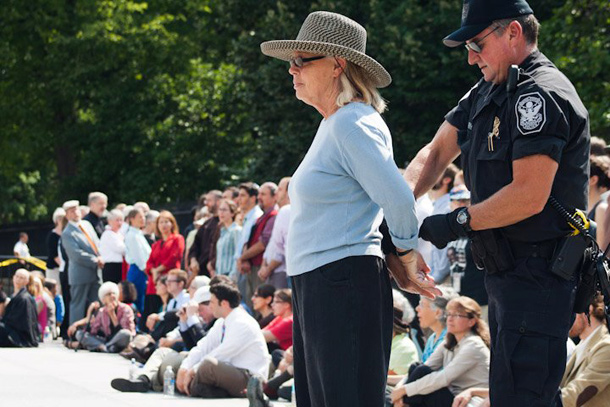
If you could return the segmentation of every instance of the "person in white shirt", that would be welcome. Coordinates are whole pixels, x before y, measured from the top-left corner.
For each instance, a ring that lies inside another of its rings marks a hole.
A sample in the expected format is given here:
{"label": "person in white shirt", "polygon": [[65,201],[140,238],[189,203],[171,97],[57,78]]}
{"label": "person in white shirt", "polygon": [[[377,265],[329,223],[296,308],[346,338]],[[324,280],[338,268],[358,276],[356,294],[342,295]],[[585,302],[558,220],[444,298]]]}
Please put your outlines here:
{"label": "person in white shirt", "polygon": [[104,266],[102,270],[102,280],[105,282],[110,281],[118,284],[122,279],[122,269],[123,259],[126,249],[124,237],[120,232],[124,219],[122,212],[115,209],[110,212],[107,218],[108,224],[100,239],[100,254],[104,262]]}
{"label": "person in white shirt", "polygon": [[131,209],[127,215],[126,220],[128,227],[125,233],[125,260],[129,265],[129,269],[127,275],[127,280],[131,282],[136,286],[137,294],[136,306],[140,312],[144,312],[144,304],[148,278],[147,274],[144,271],[151,252],[151,248],[142,231],[145,224],[145,217],[141,209]]}
{"label": "person in white shirt", "polygon": [[188,276],[185,271],[178,269],[171,269],[167,276],[167,288],[172,297],[169,301],[165,312],[150,314],[147,318],[146,325],[151,332],[151,336],[157,341],[171,331],[177,326],[178,322],[177,312],[181,307],[189,302],[190,297],[185,288],[187,282]]}
{"label": "person in white shirt", "polygon": [[176,383],[178,390],[190,396],[208,398],[235,397],[243,397],[243,392],[247,385],[249,379],[255,375],[268,377],[270,359],[265,340],[258,324],[243,308],[239,307],[240,297],[238,290],[232,285],[221,283],[211,287],[210,307],[214,315],[218,319],[210,331],[189,353],[188,357],[183,361],[178,373]]}
{"label": "person in white shirt", "polygon": [[[243,215],[242,231],[238,241],[235,256],[236,263],[241,256],[244,247],[248,242],[253,227],[259,217],[263,215],[263,211],[257,204],[257,199],[259,191],[259,185],[252,182],[239,184],[239,193],[237,202]],[[230,277],[239,284],[240,292],[246,293],[246,275],[237,272]],[[238,272],[241,266],[238,262],[237,267]],[[250,263],[245,263],[243,267],[247,267]]]}
{"label": "person in white shirt", "polygon": [[[30,253],[28,245],[27,245],[29,238],[28,234],[22,231],[19,235],[19,239],[15,245],[13,250],[14,256],[23,259],[30,257]],[[24,263],[22,260],[21,262],[23,265]]]}

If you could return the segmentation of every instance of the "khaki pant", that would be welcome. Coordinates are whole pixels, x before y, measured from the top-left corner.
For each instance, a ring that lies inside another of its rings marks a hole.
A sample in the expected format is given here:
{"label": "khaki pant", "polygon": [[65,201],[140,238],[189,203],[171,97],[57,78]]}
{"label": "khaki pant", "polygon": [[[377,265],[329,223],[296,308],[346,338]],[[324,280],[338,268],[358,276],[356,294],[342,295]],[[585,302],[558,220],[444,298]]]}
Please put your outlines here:
{"label": "khaki pant", "polygon": [[210,398],[225,398],[229,397],[236,398],[245,396],[245,390],[249,379],[251,375],[247,369],[240,369],[211,357],[206,357],[199,367],[190,387],[191,396],[195,397]]}
{"label": "khaki pant", "polygon": [[144,366],[141,374],[147,376],[149,379],[153,390],[159,392],[163,392],[163,376],[168,365],[172,367],[175,377],[177,377],[178,371],[182,362],[188,354],[187,352],[179,353],[170,348],[166,348],[162,347],[154,351]]}

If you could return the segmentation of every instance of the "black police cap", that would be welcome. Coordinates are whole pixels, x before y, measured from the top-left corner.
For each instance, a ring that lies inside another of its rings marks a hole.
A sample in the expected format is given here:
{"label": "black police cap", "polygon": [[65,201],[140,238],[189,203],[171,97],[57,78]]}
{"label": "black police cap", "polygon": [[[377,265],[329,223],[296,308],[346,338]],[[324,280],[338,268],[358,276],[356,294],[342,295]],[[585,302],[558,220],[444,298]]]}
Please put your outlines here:
{"label": "black police cap", "polygon": [[526,0],[464,0],[462,16],[461,28],[452,33],[443,39],[444,44],[449,47],[455,47],[474,37],[496,20],[516,17],[534,13]]}

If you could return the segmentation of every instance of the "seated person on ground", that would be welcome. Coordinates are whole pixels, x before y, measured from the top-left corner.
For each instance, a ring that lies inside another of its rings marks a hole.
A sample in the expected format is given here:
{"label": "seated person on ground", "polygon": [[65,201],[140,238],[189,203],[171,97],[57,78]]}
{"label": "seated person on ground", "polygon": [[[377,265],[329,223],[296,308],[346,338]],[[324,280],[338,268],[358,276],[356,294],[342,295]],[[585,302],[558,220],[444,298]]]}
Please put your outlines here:
{"label": "seated person on ground", "polygon": [[481,318],[481,308],[473,299],[466,297],[459,297],[447,303],[447,333],[444,345],[437,348],[424,364],[413,364],[410,369],[406,383],[399,383],[390,396],[395,407],[406,405],[413,407],[428,405],[448,407],[452,405],[455,395],[466,389],[474,387],[488,387],[490,354],[489,346],[490,342],[489,330],[486,323]]}
{"label": "seated person on ground", "polygon": [[[265,340],[268,344],[269,351],[271,352],[278,349],[285,350],[292,345],[292,327],[293,323],[292,300],[292,294],[291,289],[280,289],[275,292],[272,304],[272,307],[275,318],[268,324],[262,330]],[[276,363],[277,364],[281,358],[281,355]]]}
{"label": "seated person on ground", "polygon": [[[163,375],[167,366],[171,366],[174,372],[178,371],[181,363],[188,354],[188,352],[178,352],[170,348],[163,347],[155,350],[145,363],[140,375],[135,381],[131,381],[124,379],[115,379],[111,382],[111,386],[119,391],[134,392],[146,392],[151,389],[155,391],[163,391]],[[209,306],[209,301],[211,297],[210,290],[210,286],[206,285],[198,289],[194,296],[194,300],[197,304],[200,319],[203,323],[196,323],[183,332],[181,327],[181,334],[186,347],[190,350],[200,339],[204,337],[212,326],[215,320]],[[133,358],[141,362],[138,352],[131,351],[120,354],[128,359]],[[188,307],[192,307],[190,302]]]}
{"label": "seated person on ground", "polygon": [[416,347],[409,334],[410,329],[408,323],[403,318],[403,310],[395,306],[393,309],[393,334],[390,357],[388,375],[406,375],[411,364],[419,361],[419,356]]}
{"label": "seated person on ground", "polygon": [[271,304],[272,304],[275,291],[276,290],[274,286],[270,284],[260,284],[257,288],[251,299],[256,318],[261,328],[263,328],[269,324],[275,317]]}
{"label": "seated person on ground", "polygon": [[185,289],[188,277],[188,275],[185,271],[178,269],[173,269],[168,272],[167,285],[168,292],[174,297],[168,303],[167,308],[165,312],[150,314],[147,318],[146,325],[151,332],[151,336],[157,341],[175,328],[178,322],[177,311],[185,304],[189,301],[190,297]]}
{"label": "seated person on ground", "polygon": [[584,313],[578,314],[569,333],[571,337],[579,337],[580,341],[568,362],[561,384],[561,396],[563,407],[570,407],[582,406],[591,407],[601,407],[610,405],[610,336],[605,318],[603,296],[597,294],[589,307],[590,315],[588,319]]}
{"label": "seated person on ground", "polygon": [[269,400],[275,400],[282,398],[291,402],[292,400],[292,388],[291,381],[294,375],[293,356],[293,349],[291,345],[284,353],[283,359],[281,360],[273,377],[269,381],[265,382],[263,378],[256,376],[251,377],[248,382],[247,391],[247,396],[250,402],[250,407],[270,407]]}
{"label": "seated person on ground", "polygon": [[13,282],[14,294],[4,311],[4,314],[0,323],[0,347],[37,347],[40,334],[38,327],[36,304],[35,300],[29,293],[26,288],[30,278],[30,273],[24,269],[18,269],[13,276]]}
{"label": "seated person on ground", "polygon": [[[436,287],[441,291],[442,295],[437,297],[433,300],[423,297],[420,298],[419,304],[416,308],[419,324],[422,329],[430,329],[431,333],[426,342],[421,359],[424,363],[439,345],[444,343],[446,332],[446,320],[445,311],[447,303],[452,299],[459,297],[453,288],[445,286]],[[393,386],[406,377],[404,374],[388,375],[388,385]]]}
{"label": "seated person on ground", "polygon": [[[110,282],[103,283],[98,291],[98,295],[102,304],[102,308],[100,309],[100,302],[95,302],[91,304],[87,313],[88,316],[76,322],[69,327],[68,332],[71,337],[75,336],[77,340],[67,345],[72,348],[76,347],[79,343],[87,350],[99,352],[117,353],[123,350],[129,343],[132,338],[135,334],[135,324],[133,311],[131,307],[118,301],[119,291],[117,284]],[[85,330],[76,330],[81,326],[86,326],[89,319],[91,317],[91,322],[89,332],[85,332]]]}
{"label": "seated person on ground", "polygon": [[[176,316],[180,318],[181,312],[184,313],[188,305],[191,304],[193,309],[191,323],[196,323],[198,303],[192,303],[195,294],[198,289],[204,286],[209,286],[210,278],[206,276],[196,276],[190,283],[187,290],[189,301],[181,305],[179,309],[176,312]],[[165,337],[159,339],[159,347],[172,347],[178,350],[183,350],[184,346],[181,335],[179,325],[166,334]]]}
{"label": "seated person on ground", "polygon": [[[178,372],[176,383],[178,391],[191,396],[209,398],[242,397],[249,378],[255,374],[267,378],[270,358],[258,323],[244,310],[239,306],[240,300],[239,290],[232,284],[220,283],[211,286],[210,308],[217,319],[212,328],[204,338],[200,340],[181,363]],[[158,378],[162,376],[165,370],[162,364],[153,374],[144,374],[135,381],[116,379],[111,382],[112,387],[120,391],[145,391],[154,388]],[[157,356],[163,361],[163,353],[171,354],[178,359],[180,354],[169,349],[164,348],[156,350],[143,370],[148,373],[147,368]]]}

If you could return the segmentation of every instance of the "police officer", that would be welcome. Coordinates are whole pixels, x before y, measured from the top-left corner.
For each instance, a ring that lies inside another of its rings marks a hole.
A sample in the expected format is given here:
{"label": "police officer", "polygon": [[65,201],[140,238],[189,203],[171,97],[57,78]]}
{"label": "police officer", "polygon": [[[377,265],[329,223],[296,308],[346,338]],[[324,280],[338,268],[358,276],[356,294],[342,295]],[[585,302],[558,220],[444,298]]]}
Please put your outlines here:
{"label": "police officer", "polygon": [[[495,407],[514,406],[550,406],[554,401],[566,362],[566,337],[571,324],[573,295],[577,276],[562,278],[553,274],[550,267],[555,249],[572,229],[547,202],[551,194],[565,207],[585,209],[587,204],[588,162],[590,137],[587,112],[571,83],[537,48],[538,22],[526,0],[464,0],[461,28],[442,40],[449,48],[464,44],[467,48],[469,64],[478,66],[483,76],[447,115],[432,142],[420,151],[404,175],[418,197],[434,184],[448,164],[460,154],[466,185],[471,191],[472,207],[458,209],[448,214],[428,217],[421,226],[420,236],[440,248],[461,236],[469,236],[484,246],[485,282],[489,297],[489,319],[492,338],[492,359],[490,371],[491,406]],[[519,81],[509,81],[510,65],[519,65]]]}

